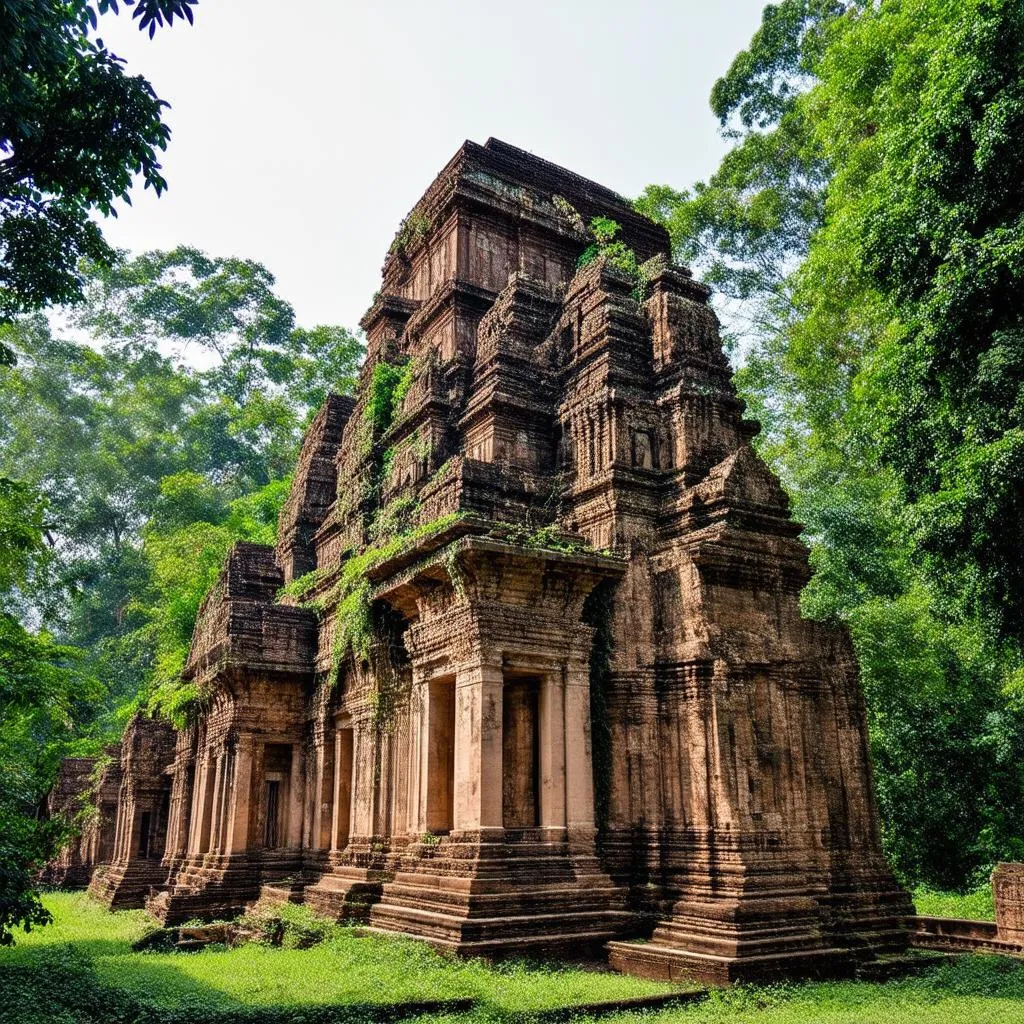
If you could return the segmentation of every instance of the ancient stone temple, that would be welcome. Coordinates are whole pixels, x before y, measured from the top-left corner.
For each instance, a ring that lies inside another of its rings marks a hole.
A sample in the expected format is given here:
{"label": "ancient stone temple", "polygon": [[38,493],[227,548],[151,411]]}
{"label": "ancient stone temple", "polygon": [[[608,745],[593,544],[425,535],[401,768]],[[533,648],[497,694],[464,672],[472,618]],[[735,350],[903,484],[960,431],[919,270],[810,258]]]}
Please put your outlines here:
{"label": "ancient stone temple", "polygon": [[128,725],[119,750],[120,783],[117,793],[117,812],[115,816],[107,815],[105,821],[113,820],[105,834],[111,837],[109,854],[98,861],[92,874],[89,887],[91,893],[112,908],[139,906],[154,887],[160,888],[168,875],[163,860],[172,780],[168,772],[175,748],[174,730],[164,721],[137,714]]}
{"label": "ancient stone temple", "polygon": [[[689,973],[716,980],[851,970],[854,958],[904,946],[911,907],[880,853],[861,688],[846,632],[800,618],[798,597],[810,570],[781,486],[749,445],[756,432],[733,388],[706,288],[669,261],[669,237],[613,192],[495,139],[458,150],[405,220],[384,265],[382,287],[362,322],[369,346],[356,398],[330,397],[308,431],[274,549],[239,543],[201,611],[185,674],[200,690],[200,709],[157,774],[170,780],[163,859],[166,884],[147,904],[166,921],[233,913],[264,891],[475,955],[606,946],[616,967],[660,977]],[[618,223],[617,246],[599,246],[587,226],[598,216]]]}

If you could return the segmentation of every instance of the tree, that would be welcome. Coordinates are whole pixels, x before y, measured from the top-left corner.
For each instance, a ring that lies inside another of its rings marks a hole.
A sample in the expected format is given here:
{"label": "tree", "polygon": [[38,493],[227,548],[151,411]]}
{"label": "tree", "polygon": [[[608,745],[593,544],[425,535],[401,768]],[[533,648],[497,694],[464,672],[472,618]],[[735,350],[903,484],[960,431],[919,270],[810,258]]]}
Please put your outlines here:
{"label": "tree", "polygon": [[11,943],[13,927],[45,923],[50,918],[34,893],[34,874],[56,851],[60,835],[60,825],[40,819],[36,811],[41,789],[46,785],[53,767],[53,744],[70,733],[75,705],[93,699],[98,691],[90,678],[78,670],[79,651],[57,643],[44,631],[29,631],[8,610],[18,590],[31,586],[35,578],[46,570],[48,559],[42,536],[44,501],[27,486],[0,478],[0,711],[0,946]]}
{"label": "tree", "polygon": [[905,879],[963,886],[999,858],[1022,853],[1024,721],[1021,704],[1024,574],[1018,556],[1024,496],[1024,351],[1017,295],[1023,210],[1016,182],[1024,168],[1024,10],[1002,0],[784,1],[765,9],[761,28],[712,92],[712,108],[735,145],[711,179],[686,192],[650,187],[637,205],[667,223],[679,255],[697,262],[724,293],[742,392],[766,427],[758,444],[787,484],[811,545],[815,576],[803,596],[805,610],[818,617],[839,617],[851,626],[866,689],[886,846]]}
{"label": "tree", "polygon": [[[143,77],[126,75],[123,61],[108,51],[94,34],[100,14],[119,11],[117,0],[4,0],[0,5],[0,208],[0,322],[53,303],[76,301],[81,295],[82,280],[79,264],[84,259],[108,265],[114,256],[92,214],[116,215],[115,200],[130,203],[130,188],[135,174],[159,193],[166,187],[157,154],[166,147],[170,132],[162,119],[164,104]],[[139,0],[133,14],[150,34],[176,17],[191,21],[195,0]],[[0,345],[0,364],[11,362],[11,350]]]}

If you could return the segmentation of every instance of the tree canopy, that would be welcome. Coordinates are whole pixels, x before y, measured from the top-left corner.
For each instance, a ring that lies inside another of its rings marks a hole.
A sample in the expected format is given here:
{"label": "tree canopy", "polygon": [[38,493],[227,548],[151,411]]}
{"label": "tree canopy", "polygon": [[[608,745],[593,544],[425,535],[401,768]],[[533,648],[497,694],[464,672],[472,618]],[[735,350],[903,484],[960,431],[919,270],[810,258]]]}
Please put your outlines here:
{"label": "tree canopy", "polygon": [[[127,74],[123,60],[108,50],[96,34],[100,15],[119,12],[118,0],[3,0],[0,4],[0,316],[0,322],[54,303],[70,303],[81,297],[83,260],[108,266],[115,257],[93,215],[116,216],[115,202],[131,203],[130,192],[135,177],[159,193],[166,187],[159,160],[171,133],[163,119],[165,105],[145,78]],[[176,18],[193,22],[193,0],[121,0],[150,36]],[[11,349],[0,346],[0,363],[11,361]]]}

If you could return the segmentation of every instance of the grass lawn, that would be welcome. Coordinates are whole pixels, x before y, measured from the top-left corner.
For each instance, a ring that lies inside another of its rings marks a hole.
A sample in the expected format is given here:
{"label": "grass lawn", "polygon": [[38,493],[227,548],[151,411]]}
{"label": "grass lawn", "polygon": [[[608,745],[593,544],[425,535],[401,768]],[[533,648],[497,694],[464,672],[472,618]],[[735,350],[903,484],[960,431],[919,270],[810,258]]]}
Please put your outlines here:
{"label": "grass lawn", "polygon": [[965,894],[936,891],[921,887],[914,891],[913,898],[918,914],[922,916],[945,917],[974,920],[995,921],[995,905],[991,885],[985,885],[973,891]]}
{"label": "grass lawn", "polygon": [[[324,942],[305,951],[252,944],[232,949],[209,948],[197,953],[134,953],[129,945],[154,926],[144,911],[109,913],[81,893],[53,893],[43,897],[55,923],[18,937],[14,949],[0,950],[0,993],[10,986],[12,977],[22,986],[45,989],[51,981],[73,995],[70,1010],[80,1015],[32,1016],[30,1012],[9,1019],[20,1024],[39,1021],[81,1022],[133,1020],[132,1008],[140,1019],[205,1020],[246,1010],[263,1010],[258,1019],[269,1020],[267,1010],[293,1009],[281,1019],[302,1019],[296,1011],[329,1006],[358,1007],[371,1016],[373,1007],[413,1002],[474,998],[493,1015],[576,1005],[587,1002],[624,1000],[682,989],[615,974],[523,963],[493,965],[444,957],[420,942],[365,933],[328,925]],[[101,1007],[104,999],[125,1004],[123,1016],[87,1016],[87,1007],[74,1005],[77,994],[89,990]],[[4,1008],[0,1004],[0,1022],[7,1024]]]}
{"label": "grass lawn", "polygon": [[[328,926],[324,943],[304,950],[249,945],[231,950],[210,948],[197,953],[132,953],[129,945],[153,925],[143,912],[108,913],[81,894],[55,893],[44,898],[55,918],[54,924],[17,937],[17,946],[0,950],[0,1024],[242,1024],[325,1024],[329,1021],[366,1021],[385,1018],[389,1007],[424,1000],[476,999],[474,1010],[431,1016],[431,1024],[475,1024],[486,1021],[513,1021],[547,1009],[630,998],[667,991],[666,987],[619,975],[522,963],[498,966],[446,958],[415,941],[357,933],[344,927]],[[975,956],[933,971],[923,977],[884,984],[850,982],[743,988],[713,993],[704,1004],[603,1018],[609,1024],[949,1024],[1021,1024],[1024,1020],[1024,964],[1007,958]]]}

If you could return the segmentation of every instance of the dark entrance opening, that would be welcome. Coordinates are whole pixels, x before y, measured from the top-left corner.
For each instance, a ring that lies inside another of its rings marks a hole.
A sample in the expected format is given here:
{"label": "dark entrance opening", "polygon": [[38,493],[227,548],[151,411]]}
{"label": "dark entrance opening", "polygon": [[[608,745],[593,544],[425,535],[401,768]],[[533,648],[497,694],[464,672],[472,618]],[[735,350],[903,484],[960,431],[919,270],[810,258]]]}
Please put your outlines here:
{"label": "dark entrance opening", "polygon": [[503,690],[503,773],[502,810],[504,827],[510,829],[532,828],[539,825],[539,680],[535,678],[506,677]]}
{"label": "dark entrance opening", "polygon": [[264,844],[265,848],[276,848],[279,844],[280,786],[280,780],[268,780],[266,787],[266,794]]}
{"label": "dark entrance opening", "polygon": [[455,679],[450,678],[431,681],[428,688],[429,710],[426,827],[435,834],[449,833],[454,825],[454,792]]}
{"label": "dark entrance opening", "polygon": [[148,859],[150,855],[151,845],[152,815],[150,811],[141,812],[140,819],[139,839],[138,856],[144,859]]}

